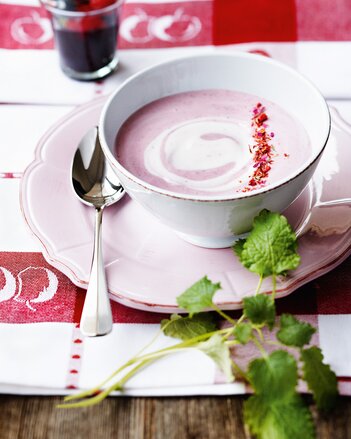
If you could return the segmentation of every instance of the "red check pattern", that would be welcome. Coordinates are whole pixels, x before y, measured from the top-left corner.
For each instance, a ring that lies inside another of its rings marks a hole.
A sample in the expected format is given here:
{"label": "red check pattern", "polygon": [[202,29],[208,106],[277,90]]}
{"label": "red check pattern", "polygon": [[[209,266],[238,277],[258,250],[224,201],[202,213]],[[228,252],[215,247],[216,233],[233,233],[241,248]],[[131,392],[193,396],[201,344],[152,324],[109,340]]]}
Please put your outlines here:
{"label": "red check pattern", "polygon": [[[152,48],[206,45],[211,44],[218,45],[249,42],[341,41],[351,41],[351,3],[346,0],[308,0],[253,0],[248,8],[247,0],[199,0],[161,3],[128,3],[124,5],[122,14],[119,45],[121,49],[132,48]],[[0,38],[0,48],[11,49],[52,49],[54,45],[47,14],[42,7],[37,7],[9,4],[0,4],[1,27]]]}
{"label": "red check pattern", "polygon": [[[253,41],[340,40],[351,39],[351,2],[339,0],[311,0],[308,4],[302,0],[254,0],[248,9],[246,0],[200,0],[162,3],[126,3],[123,9],[120,40],[120,48],[172,47],[178,45],[228,44]],[[0,271],[0,321],[21,323],[28,322],[55,321],[78,322],[83,300],[84,293],[70,282],[65,276],[46,263],[40,254],[30,253],[11,253],[1,252],[0,257],[0,269],[9,270],[16,284],[16,291],[9,300],[1,300],[6,279],[4,271]],[[351,261],[346,261],[340,268],[301,289],[293,295],[279,301],[279,308],[293,310],[298,314],[324,314],[351,313],[351,294],[346,294],[351,278],[349,267]],[[44,8],[10,4],[0,4],[0,48],[13,49],[53,49],[52,35],[47,30],[47,16]],[[131,310],[114,303],[114,317],[117,322],[158,322],[160,316],[141,311]],[[51,313],[47,314],[47,301],[39,301],[38,296],[49,281],[46,269],[58,279],[58,288],[50,302]],[[11,178],[13,173],[0,169],[0,177]],[[328,13],[333,7],[333,15]]]}
{"label": "red check pattern", "polygon": [[[124,5],[120,28],[119,47],[123,49],[139,49],[230,44],[252,42],[351,41],[351,2],[347,0],[254,0],[198,0],[160,3],[131,2]],[[47,263],[40,253],[0,251],[0,323],[12,323],[16,324],[54,322],[79,324],[84,299],[84,291],[76,286],[64,275]],[[325,315],[351,315],[351,257],[340,266],[328,274],[304,286],[289,296],[278,301],[278,313],[289,312],[298,315],[310,316],[310,321],[317,322],[319,317]],[[0,48],[14,51],[31,49],[38,50],[55,48],[49,18],[43,8],[16,4],[0,4]],[[158,323],[165,315],[130,309],[113,301],[113,317],[115,323],[141,324]],[[76,328],[73,332],[72,346],[67,374],[67,388],[77,388],[83,349]],[[339,377],[340,389],[343,394],[351,395],[350,377]],[[0,169],[0,180],[21,177],[14,169]]]}
{"label": "red check pattern", "polygon": [[[62,322],[79,323],[85,295],[85,291],[77,287],[63,274],[48,264],[40,253],[0,252],[0,322],[13,323]],[[331,272],[300,288],[292,294],[278,301],[278,314],[287,312],[299,315],[320,315],[351,314],[351,257]],[[129,308],[112,301],[113,316],[115,323],[159,323],[165,314],[152,313]],[[48,272],[57,278],[57,289],[49,300],[35,301],[43,290],[49,288],[50,281],[48,276]],[[15,278],[16,288],[12,295],[8,294],[6,300],[5,295],[6,278],[5,270]],[[237,316],[239,312],[235,311],[232,315]]]}

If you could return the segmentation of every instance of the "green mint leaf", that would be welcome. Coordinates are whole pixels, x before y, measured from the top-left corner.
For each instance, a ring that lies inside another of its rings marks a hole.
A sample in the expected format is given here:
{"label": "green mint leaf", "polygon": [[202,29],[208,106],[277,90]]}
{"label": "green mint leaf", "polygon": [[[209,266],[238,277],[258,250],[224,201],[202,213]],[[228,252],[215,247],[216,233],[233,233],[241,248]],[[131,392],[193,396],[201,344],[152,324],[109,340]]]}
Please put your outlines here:
{"label": "green mint leaf", "polygon": [[252,334],[252,325],[249,323],[240,323],[235,326],[233,333],[238,342],[245,345],[250,339]]}
{"label": "green mint leaf", "polygon": [[329,365],[323,363],[323,355],[321,350],[317,347],[312,347],[301,351],[301,359],[303,362],[303,368],[304,378],[307,383],[309,388],[313,394],[314,398],[319,409],[324,410],[330,410],[335,405],[337,396],[338,395],[337,380],[335,373],[331,370]]}
{"label": "green mint leaf", "polygon": [[252,230],[244,243],[239,241],[233,247],[242,264],[251,271],[256,273],[263,277],[273,275],[285,274],[286,271],[296,269],[300,262],[300,258],[296,251],[297,247],[297,239],[286,218],[278,213],[271,212],[267,210],[263,210],[255,217]]}
{"label": "green mint leaf", "polygon": [[298,438],[311,439],[315,438],[314,429],[311,414],[301,398],[296,392],[296,387],[298,380],[298,374],[296,361],[292,355],[285,351],[281,350],[277,350],[266,357],[254,360],[249,364],[248,375],[249,382],[255,391],[256,395],[250,397],[244,404],[244,418],[252,433],[256,435],[258,439],[294,439]]}
{"label": "green mint leaf", "polygon": [[161,329],[165,335],[183,340],[187,340],[216,330],[216,324],[214,323],[212,315],[207,313],[200,313],[202,314],[197,314],[192,317],[183,317],[179,315],[175,314],[171,315],[171,319],[163,319],[161,322]]}
{"label": "green mint leaf", "polygon": [[258,295],[247,297],[243,299],[243,308],[245,316],[254,324],[261,325],[267,324],[271,330],[274,325],[275,321],[275,303],[272,297],[262,294],[258,294]]}
{"label": "green mint leaf", "polygon": [[297,366],[295,358],[287,352],[282,350],[277,350],[266,357],[253,360],[249,365],[248,372],[248,378],[251,385],[254,389],[257,395],[261,395],[270,401],[274,401],[283,400],[289,398],[294,394],[298,379]]}
{"label": "green mint leaf", "polygon": [[212,307],[213,302],[212,300],[215,292],[221,288],[220,283],[214,283],[205,276],[189,288],[183,293],[177,297],[177,302],[180,307],[186,309],[189,313],[191,317],[194,314],[202,311],[207,308]]}
{"label": "green mint leaf", "polygon": [[257,439],[295,439],[299,438],[308,439],[315,439],[315,431],[310,411],[305,405],[299,394],[293,394],[287,400],[269,401],[262,395],[255,395],[250,397],[244,404],[244,419],[252,434],[256,435]]}
{"label": "green mint leaf", "polygon": [[224,373],[228,381],[228,382],[232,382],[234,379],[232,372],[232,363],[230,355],[230,351],[223,338],[219,334],[215,334],[210,338],[204,342],[199,343],[196,347],[210,357],[218,366]]}
{"label": "green mint leaf", "polygon": [[308,323],[299,321],[293,316],[289,314],[283,314],[280,319],[280,329],[276,334],[279,341],[284,344],[288,346],[302,347],[310,342],[312,336],[316,329]]}

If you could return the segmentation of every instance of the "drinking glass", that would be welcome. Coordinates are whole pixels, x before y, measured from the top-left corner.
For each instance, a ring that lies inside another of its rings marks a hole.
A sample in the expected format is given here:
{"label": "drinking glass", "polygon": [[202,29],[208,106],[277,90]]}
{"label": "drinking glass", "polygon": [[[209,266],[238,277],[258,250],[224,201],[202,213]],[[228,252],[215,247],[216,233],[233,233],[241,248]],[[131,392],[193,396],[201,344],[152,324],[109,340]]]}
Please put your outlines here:
{"label": "drinking glass", "polygon": [[55,46],[58,52],[62,70],[67,76],[79,80],[97,80],[105,77],[114,71],[118,64],[117,38],[118,34],[120,11],[123,0],[119,0],[100,8],[94,8],[87,2],[76,3],[63,1],[43,3],[50,16],[54,34]]}

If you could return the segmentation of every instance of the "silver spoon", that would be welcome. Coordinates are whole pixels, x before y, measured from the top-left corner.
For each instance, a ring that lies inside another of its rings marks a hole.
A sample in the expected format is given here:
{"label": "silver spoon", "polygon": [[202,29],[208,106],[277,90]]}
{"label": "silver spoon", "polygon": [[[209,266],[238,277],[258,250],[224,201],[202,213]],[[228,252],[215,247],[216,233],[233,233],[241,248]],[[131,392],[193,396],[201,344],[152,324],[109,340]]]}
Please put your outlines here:
{"label": "silver spoon", "polygon": [[106,160],[98,136],[98,127],[94,127],[83,137],[79,144],[73,160],[72,169],[72,182],[75,193],[82,202],[94,207],[96,212],[95,223],[94,248],[90,277],[80,323],[81,332],[88,336],[96,336],[108,334],[112,329],[112,316],[107,287],[102,252],[101,229],[103,211],[105,207],[121,199],[125,192],[115,173]]}

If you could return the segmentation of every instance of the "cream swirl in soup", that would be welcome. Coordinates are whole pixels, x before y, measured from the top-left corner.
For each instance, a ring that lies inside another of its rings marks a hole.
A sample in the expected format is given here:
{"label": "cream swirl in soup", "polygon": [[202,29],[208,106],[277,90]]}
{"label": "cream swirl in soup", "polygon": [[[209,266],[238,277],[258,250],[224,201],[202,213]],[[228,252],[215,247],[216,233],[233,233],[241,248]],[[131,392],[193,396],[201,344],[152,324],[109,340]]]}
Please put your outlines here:
{"label": "cream swirl in soup", "polygon": [[[304,164],[311,152],[308,136],[301,123],[291,116],[279,106],[256,96],[240,92],[225,90],[202,90],[176,94],[155,101],[141,108],[125,121],[118,133],[116,140],[116,153],[118,161],[131,173],[140,179],[150,184],[173,192],[194,195],[228,195],[255,190],[281,180]],[[269,157],[264,152],[257,156],[257,148],[263,145],[261,132],[266,133],[264,138],[270,149]],[[252,184],[253,179],[258,174],[257,167],[269,169],[263,178]],[[267,118],[257,126],[257,114],[263,114]],[[262,160],[266,160],[269,165],[262,165]]]}

